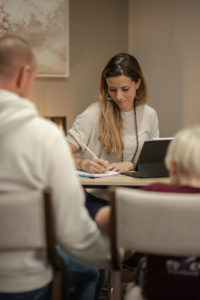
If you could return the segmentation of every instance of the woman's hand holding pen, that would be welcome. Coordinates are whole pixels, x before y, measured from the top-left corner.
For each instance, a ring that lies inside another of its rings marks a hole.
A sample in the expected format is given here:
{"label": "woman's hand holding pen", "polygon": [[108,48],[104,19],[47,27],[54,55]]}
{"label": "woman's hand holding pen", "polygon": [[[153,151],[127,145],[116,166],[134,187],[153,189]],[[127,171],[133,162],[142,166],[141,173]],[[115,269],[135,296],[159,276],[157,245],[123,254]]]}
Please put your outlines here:
{"label": "woman's hand holding pen", "polygon": [[88,159],[84,160],[87,161],[84,166],[84,171],[86,171],[92,173],[103,173],[107,171],[108,169],[108,165],[110,164],[106,161],[98,158],[94,158],[90,160],[91,159]]}
{"label": "woman's hand holding pen", "polygon": [[93,159],[86,159],[82,160],[82,163],[81,160],[79,165],[81,170],[86,171],[92,173],[103,173],[107,171],[108,169],[108,165],[109,165],[108,161],[103,160],[99,158],[93,153],[91,149],[82,142],[81,145],[92,155]]}
{"label": "woman's hand holding pen", "polygon": [[91,149],[83,143],[81,143],[82,147],[84,147],[93,157],[93,159],[85,159],[80,161],[79,165],[79,169],[92,173],[103,173],[107,171],[107,170],[111,171],[124,172],[129,171],[134,169],[134,165],[133,162],[128,162],[111,163],[111,164],[107,161],[101,159],[97,157],[95,153],[93,153]]}

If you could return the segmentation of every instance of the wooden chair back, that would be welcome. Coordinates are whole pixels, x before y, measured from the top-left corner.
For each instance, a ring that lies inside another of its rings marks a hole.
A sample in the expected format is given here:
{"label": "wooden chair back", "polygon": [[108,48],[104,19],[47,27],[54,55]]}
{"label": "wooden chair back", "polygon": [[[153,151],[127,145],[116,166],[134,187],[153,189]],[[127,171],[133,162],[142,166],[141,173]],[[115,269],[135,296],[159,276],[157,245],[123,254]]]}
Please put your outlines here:
{"label": "wooden chair back", "polygon": [[54,275],[53,278],[51,300],[68,300],[66,271],[66,267],[61,259],[57,254],[56,249],[56,242],[53,211],[51,196],[51,189],[45,189],[44,191],[32,190],[16,193],[0,193],[0,251],[8,251],[42,249],[46,249],[49,262],[52,266]]}

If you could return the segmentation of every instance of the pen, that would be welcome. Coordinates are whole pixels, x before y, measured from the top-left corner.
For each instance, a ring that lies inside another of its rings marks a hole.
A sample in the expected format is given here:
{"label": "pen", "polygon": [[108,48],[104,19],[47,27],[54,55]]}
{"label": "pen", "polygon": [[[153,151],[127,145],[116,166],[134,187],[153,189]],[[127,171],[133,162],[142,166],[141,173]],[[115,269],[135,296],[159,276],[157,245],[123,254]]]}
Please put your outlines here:
{"label": "pen", "polygon": [[92,158],[97,158],[97,157],[87,146],[83,143],[80,144],[94,157]]}

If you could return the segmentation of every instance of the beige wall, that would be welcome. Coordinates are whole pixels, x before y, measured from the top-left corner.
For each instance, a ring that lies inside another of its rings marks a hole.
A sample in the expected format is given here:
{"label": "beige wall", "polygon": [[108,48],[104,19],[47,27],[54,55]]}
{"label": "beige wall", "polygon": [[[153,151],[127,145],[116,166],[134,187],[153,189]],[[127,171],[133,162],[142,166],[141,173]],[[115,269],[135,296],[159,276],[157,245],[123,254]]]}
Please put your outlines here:
{"label": "beige wall", "polygon": [[58,115],[66,115],[68,120],[67,123],[69,129],[76,115],[79,113],[91,103],[98,100],[99,80],[102,69],[110,57],[121,51],[128,51],[128,0],[70,0],[70,77],[65,79],[61,78],[37,78],[31,97],[32,100],[36,105],[39,111],[42,116],[49,115],[57,116]]}
{"label": "beige wall", "polygon": [[186,125],[199,122],[200,103],[199,99],[200,91],[200,37],[199,33],[200,25],[199,13],[200,9],[200,1],[172,0],[167,1],[157,0],[83,0],[70,0],[70,77],[65,79],[57,78],[37,78],[31,98],[38,108],[41,115],[67,115],[69,129],[76,115],[98,98],[99,80],[102,69],[109,58],[120,51],[128,51],[137,57],[141,64],[147,81],[149,93],[149,103],[157,110],[160,123],[161,136],[171,136],[180,128]]}
{"label": "beige wall", "polygon": [[200,28],[200,1],[196,0],[187,1],[185,0],[171,0],[167,1],[157,0],[130,0],[129,21],[129,51],[137,57],[141,63],[145,74],[149,90],[149,103],[157,110],[159,117],[161,133],[162,136],[171,136],[181,127],[200,121],[200,36],[199,32]]}

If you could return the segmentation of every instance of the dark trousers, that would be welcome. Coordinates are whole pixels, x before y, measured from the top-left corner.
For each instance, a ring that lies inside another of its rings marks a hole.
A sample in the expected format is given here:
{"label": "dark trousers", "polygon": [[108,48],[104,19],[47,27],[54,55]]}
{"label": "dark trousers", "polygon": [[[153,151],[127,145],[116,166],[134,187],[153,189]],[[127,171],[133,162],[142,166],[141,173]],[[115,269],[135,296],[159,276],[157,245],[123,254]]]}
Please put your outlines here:
{"label": "dark trousers", "polygon": [[92,219],[94,219],[96,214],[99,209],[107,205],[109,205],[109,202],[100,198],[98,198],[92,195],[87,192],[85,192],[86,198],[86,206]]}
{"label": "dark trousers", "polygon": [[49,284],[41,288],[31,291],[27,292],[13,293],[0,293],[0,300],[49,300],[51,297],[51,284]]}

